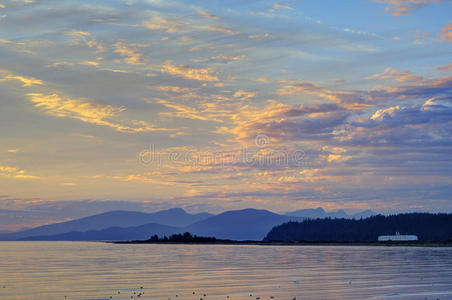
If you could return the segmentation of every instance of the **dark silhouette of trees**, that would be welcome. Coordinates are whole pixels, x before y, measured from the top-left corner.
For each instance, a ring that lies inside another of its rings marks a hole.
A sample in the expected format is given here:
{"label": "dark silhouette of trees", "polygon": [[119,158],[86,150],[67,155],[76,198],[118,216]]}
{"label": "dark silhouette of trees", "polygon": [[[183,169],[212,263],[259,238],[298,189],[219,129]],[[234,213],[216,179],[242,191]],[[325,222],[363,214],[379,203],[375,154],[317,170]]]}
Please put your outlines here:
{"label": "dark silhouette of trees", "polygon": [[451,240],[452,236],[452,214],[409,213],[388,216],[379,215],[359,220],[347,219],[312,219],[301,222],[290,222],[274,227],[263,240],[269,242],[323,242],[327,241],[334,242],[370,242],[377,241],[379,235],[392,235],[399,231],[402,235],[404,234],[417,235],[420,241],[444,241]]}
{"label": "dark silhouette of trees", "polygon": [[164,236],[163,238],[159,238],[157,235],[153,235],[150,239],[142,242],[159,243],[214,243],[218,241],[220,241],[213,237],[199,237],[195,235],[191,235],[188,231],[183,234],[174,234],[169,237]]}

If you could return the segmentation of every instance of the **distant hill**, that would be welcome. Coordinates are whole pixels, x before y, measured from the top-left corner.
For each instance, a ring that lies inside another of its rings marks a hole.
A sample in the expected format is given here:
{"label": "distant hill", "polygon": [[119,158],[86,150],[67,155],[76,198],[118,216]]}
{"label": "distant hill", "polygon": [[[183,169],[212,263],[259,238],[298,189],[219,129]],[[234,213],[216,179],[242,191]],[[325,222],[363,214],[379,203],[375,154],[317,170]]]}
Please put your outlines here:
{"label": "distant hill", "polygon": [[368,218],[370,217],[375,216],[378,214],[370,210],[367,210],[360,212],[352,215],[352,217],[355,219]]}
{"label": "distant hill", "polygon": [[112,227],[101,230],[91,230],[85,232],[75,231],[54,235],[28,237],[19,239],[25,241],[114,241],[137,240],[149,239],[153,233],[159,236],[170,236],[176,233],[180,233],[183,231],[179,228],[164,225],[151,223],[135,227],[122,228],[118,227]]}
{"label": "distant hill", "polygon": [[29,237],[36,236],[44,237],[42,236],[57,235],[74,231],[83,232],[94,230],[101,230],[113,227],[118,227],[125,228],[138,226],[151,223],[174,227],[184,227],[193,223],[203,220],[213,215],[207,213],[195,214],[189,214],[180,208],[176,208],[153,213],[148,213],[129,211],[113,211],[83,218],[70,221],[46,225],[14,233],[0,235],[0,240],[17,240]]}
{"label": "distant hill", "polygon": [[341,217],[345,216],[349,218],[354,217],[359,218],[375,214],[369,210],[355,215],[347,215],[344,211],[326,212],[321,208],[295,211],[287,215],[276,214],[267,210],[248,209],[228,211],[215,216],[207,213],[195,214],[189,214],[179,207],[153,213],[145,213],[133,211],[113,211],[70,221],[52,224],[7,234],[0,234],[0,240],[71,240],[75,241],[116,240],[134,240],[147,239],[152,235],[156,234],[160,236],[186,232],[200,236],[214,237],[218,239],[227,239],[240,241],[249,240],[261,241],[273,227],[291,221],[302,221],[308,218],[314,219],[323,216]]}
{"label": "distant hill", "polygon": [[156,234],[161,237],[179,233],[189,232],[196,235],[209,236],[215,237],[219,239],[244,240],[262,240],[270,229],[275,226],[290,221],[301,221],[304,219],[276,214],[266,210],[244,209],[245,210],[229,211],[225,212],[216,216],[212,216],[206,219],[185,227],[175,227],[152,223],[143,225],[124,228],[116,226],[107,228],[100,230],[75,230],[63,233],[27,236],[18,239],[23,240],[62,241],[106,241],[145,240]]}
{"label": "distant hill", "polygon": [[319,207],[317,208],[303,209],[290,212],[286,213],[285,215],[289,216],[307,218],[313,219],[322,218],[345,218],[354,219],[367,218],[371,216],[377,215],[376,213],[370,210],[363,211],[355,214],[348,214],[343,210],[341,210],[326,212],[323,208]]}
{"label": "distant hill", "polygon": [[244,240],[262,240],[271,228],[277,225],[290,221],[302,221],[302,218],[281,215],[265,210],[246,209],[240,210],[228,211],[193,224],[185,228],[185,231],[202,236],[211,236],[219,239]]}
{"label": "distant hill", "polygon": [[377,241],[379,235],[389,235],[399,232],[402,234],[412,234],[417,235],[420,241],[445,241],[452,238],[452,214],[409,213],[390,216],[373,216],[366,219],[334,219],[330,218],[324,219],[312,219],[301,222],[290,222],[274,227],[267,235],[264,240],[269,241],[294,242],[343,241],[351,242],[361,241],[366,242],[373,241]]}
{"label": "distant hill", "polygon": [[285,215],[290,216],[298,217],[311,218],[313,219],[318,218],[325,218],[327,215],[326,211],[323,208],[319,207],[318,208],[314,208],[304,209],[294,211],[286,213]]}

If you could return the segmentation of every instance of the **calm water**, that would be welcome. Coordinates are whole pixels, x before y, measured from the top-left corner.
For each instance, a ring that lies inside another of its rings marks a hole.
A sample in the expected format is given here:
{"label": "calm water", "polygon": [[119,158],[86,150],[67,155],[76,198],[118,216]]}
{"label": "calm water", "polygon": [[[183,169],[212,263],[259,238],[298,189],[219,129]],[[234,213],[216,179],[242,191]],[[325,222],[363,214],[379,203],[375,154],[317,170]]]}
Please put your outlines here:
{"label": "calm water", "polygon": [[307,247],[184,245],[115,245],[99,243],[43,242],[0,242],[0,299],[65,299],[105,299],[111,296],[115,299],[130,299],[144,292],[140,299],[228,299],[268,299],[272,296],[276,299],[374,299],[452,299],[452,248],[398,248],[376,247]]}

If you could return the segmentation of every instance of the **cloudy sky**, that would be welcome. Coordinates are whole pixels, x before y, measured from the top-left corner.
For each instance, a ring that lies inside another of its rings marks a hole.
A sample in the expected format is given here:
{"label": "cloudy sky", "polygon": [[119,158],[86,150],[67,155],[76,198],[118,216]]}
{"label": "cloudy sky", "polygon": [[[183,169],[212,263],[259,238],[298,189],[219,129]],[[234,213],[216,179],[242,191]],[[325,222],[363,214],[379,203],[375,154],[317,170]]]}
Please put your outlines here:
{"label": "cloudy sky", "polygon": [[150,211],[177,206],[192,212],[204,211],[215,212],[248,207],[263,208],[279,212],[311,207],[354,210],[372,209],[381,212],[422,210],[429,211],[452,211],[452,2],[447,0],[280,0],[183,0],[99,0],[93,1],[7,0],[0,2],[0,214],[6,220],[0,229],[14,229],[18,226],[42,223],[113,209],[137,209]]}

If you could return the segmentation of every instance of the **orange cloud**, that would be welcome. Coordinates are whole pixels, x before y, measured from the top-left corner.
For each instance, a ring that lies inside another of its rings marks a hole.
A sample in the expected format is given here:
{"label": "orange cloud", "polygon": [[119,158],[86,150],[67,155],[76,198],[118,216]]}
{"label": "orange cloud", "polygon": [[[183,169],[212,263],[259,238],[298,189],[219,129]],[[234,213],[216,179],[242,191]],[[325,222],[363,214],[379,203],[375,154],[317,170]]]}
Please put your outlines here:
{"label": "orange cloud", "polygon": [[159,86],[155,89],[162,91],[176,93],[189,93],[193,90],[190,88],[185,88],[177,86]]}
{"label": "orange cloud", "polygon": [[377,2],[383,3],[388,5],[385,10],[390,13],[391,16],[405,16],[410,14],[416,9],[431,5],[435,3],[441,2],[444,0],[373,0]]}
{"label": "orange cloud", "polygon": [[[110,127],[120,132],[125,132],[132,133],[167,130],[166,129],[158,128],[144,121],[131,120],[120,122],[115,120],[116,116],[127,109],[124,107],[115,107],[108,105],[92,102],[85,99],[72,99],[55,94],[47,95],[39,93],[30,93],[28,96],[35,106],[50,115],[60,117],[67,117],[77,119],[81,121],[97,125]],[[128,125],[122,124],[123,122],[130,124]]]}
{"label": "orange cloud", "polygon": [[276,3],[274,4],[273,4],[271,9],[267,10],[270,12],[273,12],[277,10],[291,10],[295,9],[289,6]]}
{"label": "orange cloud", "polygon": [[384,73],[375,74],[367,78],[370,79],[394,79],[398,82],[402,83],[409,82],[415,82],[420,83],[424,81],[424,77],[415,75],[408,71],[400,71],[396,69],[390,68],[386,68],[384,72]]}
{"label": "orange cloud", "polygon": [[261,39],[266,38],[272,36],[268,33],[264,33],[266,34],[259,34],[253,35],[249,35],[248,38],[253,39]]}
{"label": "orange cloud", "polygon": [[235,113],[229,116],[232,123],[230,126],[223,126],[217,129],[216,133],[221,134],[234,135],[239,142],[255,144],[255,137],[261,134],[266,135],[269,139],[277,141],[312,137],[316,138],[327,132],[337,125],[341,124],[346,116],[346,112],[338,105],[330,103],[326,104],[305,106],[303,105],[289,105],[274,101],[268,101],[269,104],[265,107],[258,107],[249,105],[243,105],[235,109]]}
{"label": "orange cloud", "polygon": [[219,26],[214,26],[208,25],[210,26],[204,26],[200,28],[209,31],[213,31],[223,33],[227,35],[235,35],[240,33],[231,29],[226,28]]}
{"label": "orange cloud", "polygon": [[95,48],[97,53],[98,52],[103,52],[106,50],[104,46],[99,42],[92,38],[90,33],[89,32],[73,30],[68,32],[65,34],[73,39],[71,43],[77,45],[85,45],[89,47],[90,48]]}
{"label": "orange cloud", "polygon": [[237,61],[244,58],[244,56],[232,56],[219,55],[212,57],[208,58],[194,59],[191,60],[194,62],[218,62],[227,63],[231,61]]}
{"label": "orange cloud", "polygon": [[162,112],[159,114],[174,117],[193,119],[204,120],[218,121],[221,122],[221,121],[211,117],[203,116],[201,112],[193,108],[180,104],[171,103],[168,101],[161,99],[156,99],[157,103],[161,104],[168,108],[175,110],[177,112]]}
{"label": "orange cloud", "polygon": [[23,83],[23,87],[28,87],[34,85],[43,85],[44,83],[43,81],[32,77],[26,77],[13,74],[10,72],[6,70],[1,70],[0,68],[0,82],[10,80],[15,80],[19,81]]}
{"label": "orange cloud", "polygon": [[398,106],[391,107],[384,109],[377,110],[370,118],[370,119],[375,120],[382,120],[387,116],[392,116],[395,112],[400,110],[401,109],[400,106],[396,105]]}
{"label": "orange cloud", "polygon": [[174,65],[171,61],[167,61],[161,66],[160,71],[173,75],[185,78],[194,80],[211,82],[214,81],[219,81],[218,77],[212,74],[212,68],[194,68],[184,65]]}
{"label": "orange cloud", "polygon": [[125,57],[124,62],[131,65],[138,65],[143,64],[143,61],[142,54],[137,52],[126,45],[120,42],[118,42],[113,45],[115,48],[115,52],[120,54],[121,56]]}
{"label": "orange cloud", "polygon": [[305,82],[297,83],[299,82],[290,82],[279,89],[277,93],[280,95],[285,95],[304,94],[322,98],[326,99],[332,102],[340,104],[345,107],[350,109],[357,110],[370,106],[369,104],[365,104],[364,98],[366,96],[362,93],[354,91],[336,90],[331,90],[318,85],[313,83]]}
{"label": "orange cloud", "polygon": [[437,70],[442,71],[452,71],[452,62],[447,65],[438,67]]}
{"label": "orange cloud", "polygon": [[221,19],[218,16],[214,15],[207,11],[200,9],[198,9],[198,14],[205,18],[212,19]]}
{"label": "orange cloud", "polygon": [[171,20],[163,18],[158,16],[154,16],[149,20],[143,23],[144,26],[150,29],[155,30],[162,30],[168,33],[179,33],[186,32],[187,25],[189,24],[188,22],[184,22],[179,19],[175,19]]}
{"label": "orange cloud", "polygon": [[136,181],[146,183],[170,186],[178,185],[183,186],[190,186],[197,185],[201,183],[201,181],[197,181],[181,180],[173,178],[167,174],[160,172],[146,172],[144,173],[131,174],[123,176],[111,176],[112,179],[120,180],[125,182]]}
{"label": "orange cloud", "polygon": [[235,98],[237,98],[241,100],[248,100],[252,98],[256,97],[257,94],[253,92],[249,92],[241,90],[239,90],[235,92],[233,96]]}
{"label": "orange cloud", "polygon": [[448,42],[452,42],[452,24],[448,24],[444,26],[441,32],[441,39]]}
{"label": "orange cloud", "polygon": [[27,173],[27,172],[23,170],[21,170],[15,167],[6,166],[0,165],[0,177],[4,177],[20,179],[40,179],[38,178],[40,177],[28,174]]}

